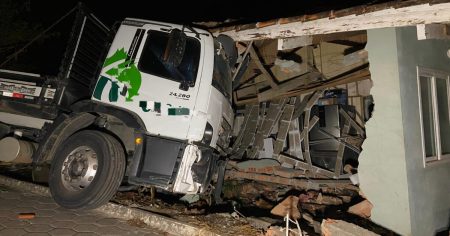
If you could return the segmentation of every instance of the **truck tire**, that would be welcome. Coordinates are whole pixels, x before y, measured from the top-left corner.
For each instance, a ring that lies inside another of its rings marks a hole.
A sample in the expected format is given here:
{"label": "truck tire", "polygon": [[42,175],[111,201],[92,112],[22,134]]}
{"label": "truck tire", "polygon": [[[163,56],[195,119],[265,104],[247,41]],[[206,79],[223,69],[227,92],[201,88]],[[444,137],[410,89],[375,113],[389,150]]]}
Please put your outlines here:
{"label": "truck tire", "polygon": [[49,185],[51,194],[56,203],[66,208],[77,209],[91,209],[96,208],[108,202],[113,196],[117,190],[123,178],[125,169],[125,157],[123,149],[120,143],[110,135],[98,131],[86,130],[74,134],[65,141],[62,144],[58,149],[51,165],[49,177]]}

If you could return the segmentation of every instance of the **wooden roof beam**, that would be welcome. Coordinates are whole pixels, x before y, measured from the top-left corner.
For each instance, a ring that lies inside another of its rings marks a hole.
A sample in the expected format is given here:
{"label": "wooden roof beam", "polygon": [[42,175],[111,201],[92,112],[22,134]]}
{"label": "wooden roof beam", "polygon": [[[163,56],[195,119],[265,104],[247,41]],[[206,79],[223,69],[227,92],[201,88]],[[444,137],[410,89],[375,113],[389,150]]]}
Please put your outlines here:
{"label": "wooden roof beam", "polygon": [[341,32],[346,32],[371,29],[390,27],[411,26],[420,24],[443,23],[450,21],[450,2],[431,5],[427,3],[416,5],[397,8],[389,8],[371,12],[359,14],[353,14],[341,16],[337,16],[333,18],[327,17],[303,22],[300,21],[289,22],[285,23],[282,18],[266,26],[253,28],[244,28],[240,30],[238,26],[226,31],[217,31],[213,34],[225,34],[230,36],[236,41],[245,41],[267,39],[271,39],[295,37],[309,35],[327,34]]}

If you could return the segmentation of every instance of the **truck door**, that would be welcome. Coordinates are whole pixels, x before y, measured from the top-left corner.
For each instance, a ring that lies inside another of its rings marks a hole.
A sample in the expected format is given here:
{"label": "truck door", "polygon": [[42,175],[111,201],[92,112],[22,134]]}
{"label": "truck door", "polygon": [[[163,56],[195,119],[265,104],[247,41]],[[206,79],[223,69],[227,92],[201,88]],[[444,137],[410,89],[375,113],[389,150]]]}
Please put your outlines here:
{"label": "truck door", "polygon": [[[179,66],[175,68],[165,63],[163,59],[170,32],[174,26],[154,24],[146,24],[140,27],[124,25],[120,27],[111,47],[95,90],[93,97],[98,100],[130,110],[139,115],[144,122],[148,131],[152,134],[179,139],[187,139],[190,124],[197,97],[201,75],[204,51],[203,40],[195,37],[194,33],[186,32],[187,37],[184,55]],[[180,85],[184,79],[188,85],[183,90]]]}

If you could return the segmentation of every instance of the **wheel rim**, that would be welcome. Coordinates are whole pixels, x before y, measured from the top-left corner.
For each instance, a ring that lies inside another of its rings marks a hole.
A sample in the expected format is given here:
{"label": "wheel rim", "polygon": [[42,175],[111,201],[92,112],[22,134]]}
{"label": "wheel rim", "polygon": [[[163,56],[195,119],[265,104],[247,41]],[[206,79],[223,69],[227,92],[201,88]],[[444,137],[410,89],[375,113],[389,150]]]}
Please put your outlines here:
{"label": "wheel rim", "polygon": [[98,161],[96,153],[91,147],[85,146],[78,147],[68,154],[63,163],[61,174],[61,178],[64,186],[75,191],[79,191],[87,187],[91,184],[95,177],[97,172],[98,166]]}

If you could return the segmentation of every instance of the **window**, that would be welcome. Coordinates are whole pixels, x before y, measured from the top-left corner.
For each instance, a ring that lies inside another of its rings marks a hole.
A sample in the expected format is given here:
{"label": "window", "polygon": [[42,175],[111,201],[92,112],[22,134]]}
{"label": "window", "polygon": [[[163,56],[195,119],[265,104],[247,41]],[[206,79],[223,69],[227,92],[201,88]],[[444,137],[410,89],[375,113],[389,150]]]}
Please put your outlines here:
{"label": "window", "polygon": [[214,66],[212,82],[213,87],[214,87],[222,93],[227,99],[231,101],[232,95],[232,83],[231,70],[229,64],[219,46],[218,42],[215,42],[214,47],[215,47],[214,60]]}
{"label": "window", "polygon": [[420,117],[422,132],[422,142],[424,161],[424,165],[426,166],[431,163],[444,160],[450,160],[450,111],[449,107],[450,103],[450,73],[418,67],[418,85],[420,113]]}
{"label": "window", "polygon": [[173,67],[163,62],[162,58],[169,38],[169,34],[164,32],[156,31],[149,31],[143,51],[139,61],[138,67],[140,71],[179,82],[183,81],[183,77],[192,86],[194,86],[197,75],[200,56],[200,43],[197,39],[190,37],[187,38],[185,52],[180,65],[176,68]]}

